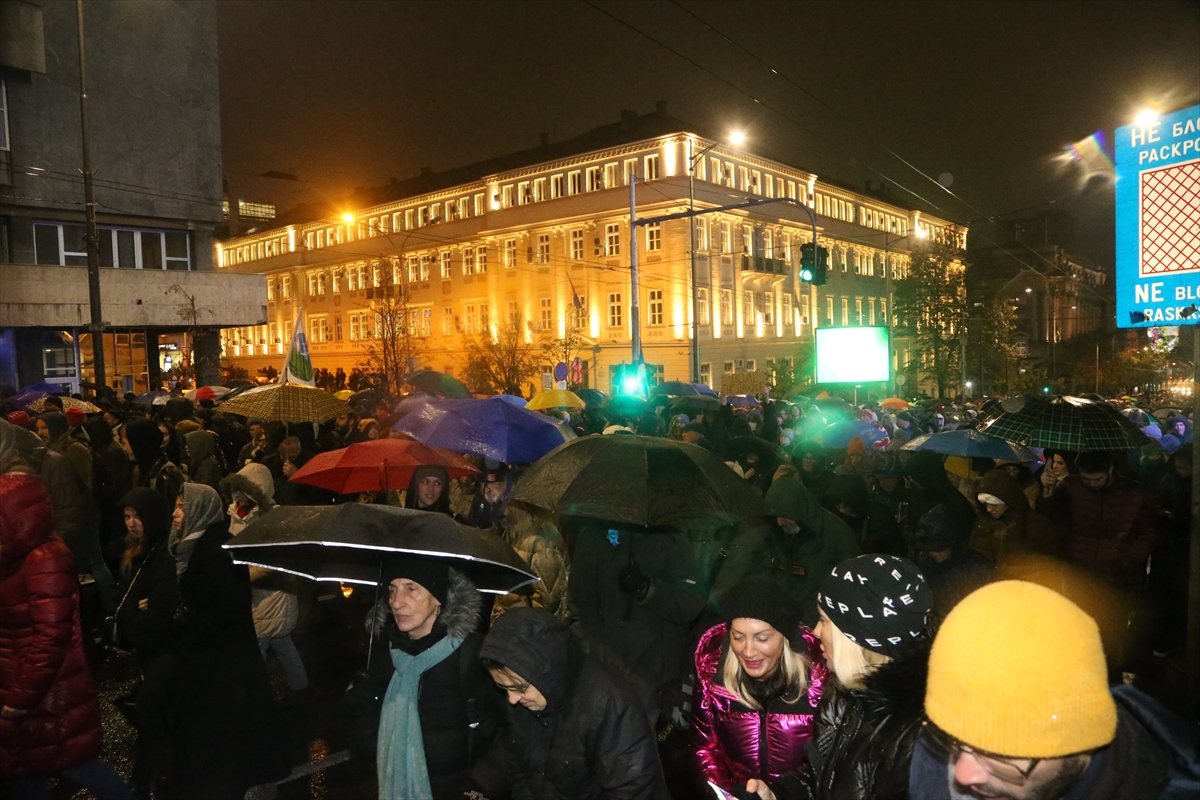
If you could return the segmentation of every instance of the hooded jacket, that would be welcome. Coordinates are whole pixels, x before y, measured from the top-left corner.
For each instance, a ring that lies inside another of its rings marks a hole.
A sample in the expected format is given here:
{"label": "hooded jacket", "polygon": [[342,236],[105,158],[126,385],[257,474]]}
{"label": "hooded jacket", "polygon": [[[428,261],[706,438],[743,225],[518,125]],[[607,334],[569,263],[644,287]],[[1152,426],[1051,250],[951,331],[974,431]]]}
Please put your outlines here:
{"label": "hooded jacket", "polygon": [[25,473],[0,474],[0,704],[29,713],[17,720],[0,719],[0,780],[45,775],[79,765],[99,756],[101,747],[100,713],[92,680],[84,658],[77,571],[69,549],[55,533],[52,503],[39,478]]}
{"label": "hooded jacket", "polygon": [[991,494],[1004,502],[1008,510],[998,519],[991,517],[986,508],[982,508],[971,535],[970,547],[987,556],[995,565],[1002,578],[1017,578],[1022,576],[1023,563],[1030,554],[1056,555],[1058,550],[1056,536],[1048,518],[1031,508],[1019,484],[1002,468],[997,468],[984,475],[977,487],[977,494]]}
{"label": "hooded jacket", "polygon": [[48,448],[65,456],[71,465],[83,486],[90,494],[93,484],[93,474],[91,453],[86,445],[71,437],[68,420],[62,412],[44,412],[39,418],[46,424],[49,434]]}
{"label": "hooded jacket", "polygon": [[818,642],[810,629],[801,627],[799,634],[810,664],[808,688],[798,701],[787,705],[778,699],[762,711],[749,708],[724,686],[721,673],[724,659],[736,657],[729,652],[728,623],[720,623],[701,636],[695,657],[699,694],[693,720],[696,742],[696,760],[703,778],[727,790],[742,786],[753,777],[773,783],[783,774],[799,768],[807,761],[805,748],[815,735],[815,713],[827,680],[827,673]]}
{"label": "hooded jacket", "polygon": [[836,564],[861,552],[853,532],[840,517],[822,507],[811,491],[795,475],[785,475],[774,481],[765,499],[772,516],[793,520],[801,526],[797,533],[789,534],[778,528],[772,521],[742,535],[735,542],[715,582],[715,591],[719,598],[746,576],[768,570],[778,571],[796,602],[801,604],[805,624],[811,626],[817,622],[816,594],[822,582]]}
{"label": "hooded jacket", "polygon": [[600,666],[583,655],[581,644],[566,625],[543,609],[515,608],[496,620],[480,651],[481,657],[500,664],[535,687],[548,701],[544,710],[536,712],[511,703],[507,710],[508,726],[500,747],[490,755],[507,768],[514,800],[665,800],[669,798],[653,731],[636,697]]}
{"label": "hooded jacket", "polygon": [[[294,582],[291,577],[279,572],[258,567],[250,567],[252,610],[256,634],[261,639],[288,637],[296,627],[299,615],[299,601],[294,589]],[[221,487],[233,500],[227,511],[230,518],[229,532],[233,536],[238,535],[249,525],[276,508],[273,497],[274,483],[269,469],[261,464],[251,462],[238,471],[222,480]],[[248,510],[243,503],[247,498],[254,504]]]}
{"label": "hooded jacket", "polygon": [[204,484],[214,489],[219,488],[223,473],[219,458],[218,441],[213,434],[205,430],[198,430],[188,433],[184,436],[187,452],[188,474],[192,482]]}
{"label": "hooded jacket", "polygon": [[[138,487],[131,490],[117,502],[117,509],[133,508],[142,523],[143,531],[141,553],[133,559],[130,573],[118,586],[118,595],[123,601],[117,613],[120,631],[125,643],[132,647],[143,669],[158,656],[168,651],[172,632],[172,615],[179,603],[174,561],[168,550],[167,543],[172,523],[172,510],[161,493],[147,487]],[[148,601],[145,610],[139,608],[141,600]]]}
{"label": "hooded jacket", "polygon": [[[450,481],[448,472],[444,467],[436,466],[420,466],[415,469],[409,484],[405,498],[405,507],[409,508],[441,513],[450,513]],[[438,498],[432,506],[424,507],[420,505],[418,488],[422,480],[428,477],[438,477],[442,482],[442,491]]]}
{"label": "hooded jacket", "polygon": [[956,529],[963,532],[964,538],[968,536],[976,517],[975,509],[971,502],[952,485],[946,475],[942,458],[939,454],[929,451],[917,451],[912,454],[907,466],[909,475],[919,484],[914,507],[910,509],[911,517],[914,521],[939,504],[944,504],[952,519]]}

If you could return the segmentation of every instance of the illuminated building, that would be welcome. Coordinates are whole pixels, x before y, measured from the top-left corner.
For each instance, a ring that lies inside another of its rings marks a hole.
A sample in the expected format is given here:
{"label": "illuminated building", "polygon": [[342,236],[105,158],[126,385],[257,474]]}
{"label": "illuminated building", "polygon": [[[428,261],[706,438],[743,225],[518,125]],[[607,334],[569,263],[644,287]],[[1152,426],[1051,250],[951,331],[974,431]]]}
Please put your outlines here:
{"label": "illuminated building", "polygon": [[[577,330],[585,344],[578,350],[591,386],[610,389],[612,367],[631,360],[629,178],[636,173],[638,219],[687,210],[689,199],[688,165],[692,155],[714,143],[691,133],[662,108],[642,116],[623,111],[621,121],[568,140],[443,173],[430,172],[381,188],[371,200],[320,219],[275,227],[220,243],[216,250],[220,270],[266,274],[269,294],[268,324],[224,331],[224,355],[253,374],[268,366],[280,367],[299,307],[304,309],[313,366],[349,372],[363,361],[363,339],[373,334],[372,292],[391,275],[410,287],[411,330],[425,338],[423,366],[461,375],[464,337],[514,323],[529,342]],[[717,387],[724,372],[767,370],[794,363],[800,341],[811,337],[814,325],[886,325],[885,258],[898,279],[903,275],[911,236],[918,228],[965,245],[966,229],[821,179],[815,174],[718,143],[695,164],[696,208],[713,208],[752,198],[781,198],[809,204],[816,211],[820,243],[830,249],[829,282],[818,289],[798,280],[799,245],[811,239],[811,224],[804,210],[786,202],[696,217],[701,379]],[[688,219],[638,227],[641,329],[645,362],[660,368],[657,379],[689,379],[692,313]]]}

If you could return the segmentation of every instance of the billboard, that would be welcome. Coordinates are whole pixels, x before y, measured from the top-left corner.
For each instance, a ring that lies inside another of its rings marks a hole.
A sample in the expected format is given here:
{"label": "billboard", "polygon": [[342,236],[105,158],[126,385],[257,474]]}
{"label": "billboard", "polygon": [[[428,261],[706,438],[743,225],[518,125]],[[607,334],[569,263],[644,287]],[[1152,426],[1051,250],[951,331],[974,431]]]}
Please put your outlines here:
{"label": "billboard", "polygon": [[1200,316],[1192,308],[1200,308],[1200,105],[1160,117],[1152,123],[1130,125],[1117,129],[1115,137],[1116,194],[1116,325],[1121,328],[1171,326],[1186,322],[1200,322]]}
{"label": "billboard", "polygon": [[889,339],[887,327],[832,327],[816,329],[817,383],[861,383],[886,381],[890,379]]}

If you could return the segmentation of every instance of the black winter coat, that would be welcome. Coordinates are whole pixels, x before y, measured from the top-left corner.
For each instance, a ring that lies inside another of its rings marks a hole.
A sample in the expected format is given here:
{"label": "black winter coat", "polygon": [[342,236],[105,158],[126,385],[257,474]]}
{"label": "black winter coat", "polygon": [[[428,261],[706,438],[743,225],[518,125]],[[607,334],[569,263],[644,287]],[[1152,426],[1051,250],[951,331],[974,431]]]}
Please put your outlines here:
{"label": "black winter coat", "polygon": [[906,800],[908,796],[908,774],[914,746],[921,728],[930,643],[925,642],[883,665],[867,677],[864,688],[858,691],[831,687],[823,697],[818,712],[818,735],[808,747],[809,765],[802,771],[783,776],[774,790],[779,800]]}
{"label": "black winter coat", "polygon": [[480,656],[503,665],[539,690],[548,702],[545,709],[536,713],[516,704],[508,707],[509,728],[490,758],[508,773],[514,800],[669,800],[653,730],[632,692],[616,682],[602,666],[585,657],[579,642],[564,623],[543,609],[517,607],[497,619],[483,646]]}

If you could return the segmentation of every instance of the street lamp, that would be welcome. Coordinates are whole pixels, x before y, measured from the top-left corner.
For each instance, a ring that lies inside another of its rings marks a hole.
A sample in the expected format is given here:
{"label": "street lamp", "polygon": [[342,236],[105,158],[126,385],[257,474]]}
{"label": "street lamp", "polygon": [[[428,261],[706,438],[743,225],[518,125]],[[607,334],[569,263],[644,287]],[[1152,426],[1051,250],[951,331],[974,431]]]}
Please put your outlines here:
{"label": "street lamp", "polygon": [[[692,383],[700,383],[700,367],[699,334],[700,324],[698,312],[698,285],[696,265],[696,235],[695,218],[690,218],[689,256],[692,288],[691,297],[692,332]],[[690,155],[688,163],[689,191],[689,212],[694,212],[694,177],[695,167],[705,155],[719,145],[717,140],[696,153]],[[734,131],[729,136],[729,142],[733,147],[741,146],[747,139],[742,131]],[[713,297],[709,297],[710,320],[711,320]],[[692,140],[688,139],[689,149],[692,145]]]}

